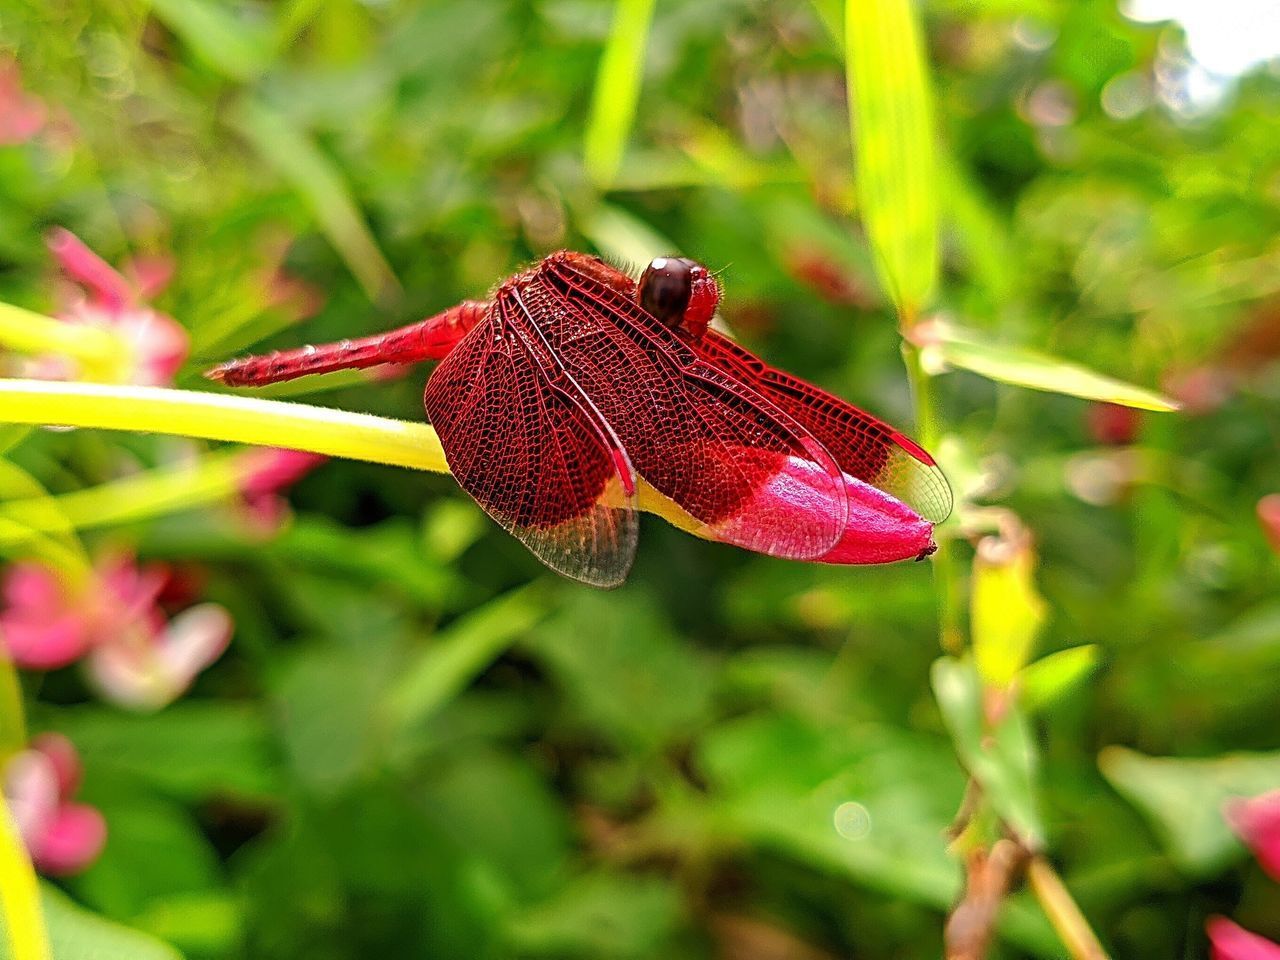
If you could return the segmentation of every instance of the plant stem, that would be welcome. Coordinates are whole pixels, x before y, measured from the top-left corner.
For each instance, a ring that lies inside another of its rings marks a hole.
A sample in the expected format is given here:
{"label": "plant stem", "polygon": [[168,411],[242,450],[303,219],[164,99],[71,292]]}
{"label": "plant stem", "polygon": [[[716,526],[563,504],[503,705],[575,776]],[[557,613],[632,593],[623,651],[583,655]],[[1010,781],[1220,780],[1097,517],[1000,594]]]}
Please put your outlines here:
{"label": "plant stem", "polygon": [[1108,955],[1073,898],[1050,864],[1041,856],[1034,856],[1027,868],[1030,883],[1037,899],[1074,960],[1110,960]]}
{"label": "plant stem", "polygon": [[[938,548],[932,558],[932,568],[936,590],[940,645],[945,652],[956,656],[963,651],[965,642],[960,599],[961,589],[952,543],[950,537],[941,537],[937,539]],[[941,435],[933,399],[932,380],[921,364],[919,348],[905,338],[901,348],[914,400],[916,421],[921,444],[928,450],[936,451]],[[899,318],[904,331],[909,329],[910,321],[906,315]]]}
{"label": "plant stem", "polygon": [[12,755],[26,746],[27,740],[27,732],[21,685],[15,668],[6,650],[0,649],[0,770]]}
{"label": "plant stem", "polygon": [[[224,500],[237,492],[245,471],[239,460],[244,454],[236,452],[210,455],[197,463],[159,469],[89,488],[51,497],[16,501],[0,505],[0,519],[10,519],[35,532],[50,529],[54,516],[71,529],[82,530],[141,520]],[[0,543],[11,538],[21,538],[21,534],[0,526]]]}
{"label": "plant stem", "polygon": [[79,362],[86,371],[95,374],[110,373],[120,364],[124,350],[121,340],[108,331],[83,324],[71,324],[0,301],[0,344],[13,350],[28,354],[51,353],[70,357]]}
{"label": "plant stem", "polygon": [[[249,397],[148,387],[0,379],[0,422],[38,424],[159,433],[214,440],[291,448],[337,457],[434,472],[449,472],[437,433],[428,425],[300,404]],[[660,516],[674,526],[698,536],[709,536],[702,524],[642,480],[638,483],[637,508]],[[105,504],[91,491],[51,499],[60,505],[69,500],[78,517],[92,507],[111,507],[118,521],[140,517],[126,506]],[[175,487],[184,481],[165,476],[147,487],[148,495],[168,498],[175,507],[180,505]],[[22,539],[18,532],[6,528],[0,515],[0,542]],[[214,488],[222,481],[211,475],[199,475]]]}
{"label": "plant stem", "polygon": [[447,465],[435,431],[427,425],[293,403],[238,396],[147,387],[23,380],[0,380],[0,421],[162,433],[207,439],[285,447],[334,456],[436,472],[447,472]]}
{"label": "plant stem", "polygon": [[0,797],[0,910],[3,914],[5,931],[8,942],[7,955],[14,960],[49,960],[51,953],[39,897],[39,886],[32,866],[6,802]]}

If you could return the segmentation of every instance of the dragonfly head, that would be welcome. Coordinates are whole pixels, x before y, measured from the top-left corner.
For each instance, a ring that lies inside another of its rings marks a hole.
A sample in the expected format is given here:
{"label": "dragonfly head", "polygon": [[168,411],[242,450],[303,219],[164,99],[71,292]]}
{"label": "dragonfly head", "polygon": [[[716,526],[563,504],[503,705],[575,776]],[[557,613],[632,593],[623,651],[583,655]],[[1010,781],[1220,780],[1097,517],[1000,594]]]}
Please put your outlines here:
{"label": "dragonfly head", "polygon": [[720,287],[705,266],[687,258],[659,257],[650,262],[639,280],[638,297],[641,307],[668,326],[696,340],[704,334],[717,308],[720,297]]}

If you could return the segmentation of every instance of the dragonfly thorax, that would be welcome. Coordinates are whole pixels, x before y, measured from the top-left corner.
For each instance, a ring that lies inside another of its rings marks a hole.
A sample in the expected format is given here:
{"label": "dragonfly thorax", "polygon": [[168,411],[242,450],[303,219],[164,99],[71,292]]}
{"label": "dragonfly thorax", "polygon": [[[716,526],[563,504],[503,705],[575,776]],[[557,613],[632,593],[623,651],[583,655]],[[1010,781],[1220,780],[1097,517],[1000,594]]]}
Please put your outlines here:
{"label": "dragonfly thorax", "polygon": [[719,286],[703,265],[687,258],[659,257],[650,262],[641,276],[638,287],[638,297],[641,307],[670,327],[697,339],[703,335],[718,305],[720,294]]}

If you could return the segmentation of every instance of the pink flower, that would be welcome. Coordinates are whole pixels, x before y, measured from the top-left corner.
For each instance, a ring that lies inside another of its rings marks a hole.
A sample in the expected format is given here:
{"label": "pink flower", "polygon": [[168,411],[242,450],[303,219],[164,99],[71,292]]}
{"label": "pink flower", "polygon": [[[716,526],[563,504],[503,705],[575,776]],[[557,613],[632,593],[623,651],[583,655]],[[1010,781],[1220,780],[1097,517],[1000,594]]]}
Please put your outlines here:
{"label": "pink flower", "polygon": [[1228,802],[1224,808],[1224,815],[1231,828],[1248,846],[1264,870],[1274,879],[1280,882],[1280,789],[1248,799],[1237,798]]}
{"label": "pink flower", "polygon": [[[57,315],[64,322],[107,330],[119,337],[126,351],[127,361],[119,380],[127,383],[158,386],[169,385],[189,353],[189,338],[185,329],[172,318],[145,305],[141,300],[156,293],[167,283],[173,267],[168,261],[152,258],[132,261],[135,280],[131,282],[95,254],[77,236],[59,227],[48,234],[47,245],[66,276],[80,288],[69,296]],[[26,375],[47,379],[69,379],[74,373],[74,367],[62,356],[39,357],[24,371]]]}
{"label": "pink flower", "polygon": [[731,517],[706,531],[712,538],[742,545],[744,536],[749,536],[760,517],[769,517],[776,526],[803,524],[819,530],[834,516],[846,515],[841,538],[824,554],[813,559],[818,562],[837,564],[872,564],[927,557],[936,549],[932,536],[933,525],[922,518],[904,503],[874,487],[847,474],[842,475],[844,504],[833,502],[833,491],[825,473],[814,463],[806,459],[789,457],[784,466]]}
{"label": "pink flower", "polygon": [[189,688],[197,675],[217,660],[229,645],[234,626],[230,614],[218,604],[203,603],[183,611],[156,629],[138,632],[127,638],[93,648],[86,662],[89,676],[105,697],[118,705],[134,709],[153,710],[169,704]]}
{"label": "pink flower", "polygon": [[2,591],[6,607],[0,612],[0,636],[15,663],[27,669],[55,669],[83,659],[90,679],[107,699],[130,708],[155,709],[172,701],[189,687],[196,676],[222,654],[229,642],[233,625],[229,614],[217,604],[199,604],[169,619],[159,605],[159,598],[173,574],[165,565],[140,566],[128,555],[112,555],[101,560],[85,584],[69,583],[55,572],[34,563],[13,563],[6,573]]}
{"label": "pink flower", "polygon": [[265,535],[275,534],[287,516],[288,504],[280,494],[329,459],[324,455],[282,448],[260,448],[244,452],[240,459],[245,468],[240,481],[240,498],[243,509],[242,515],[253,531]]}
{"label": "pink flower", "polygon": [[0,592],[5,607],[0,613],[0,634],[11,658],[21,667],[44,670],[60,668],[79,659],[87,652],[90,640],[85,612],[78,609],[57,574],[38,564],[21,562],[12,564],[5,573]]}
{"label": "pink flower", "polygon": [[1243,929],[1233,922],[1221,916],[1209,917],[1206,926],[1206,931],[1212,945],[1211,960],[1280,960],[1280,945]]}
{"label": "pink flower", "polygon": [[48,116],[45,106],[40,99],[26,93],[22,89],[20,68],[15,61],[0,62],[0,146],[15,145],[29,141],[44,125]]}
{"label": "pink flower", "polygon": [[73,745],[63,735],[48,733],[35,737],[29,748],[12,757],[4,769],[3,790],[18,829],[36,867],[46,874],[63,875],[81,871],[94,861],[102,851],[106,838],[106,824],[100,812],[91,806],[71,802],[81,779],[80,761]]}

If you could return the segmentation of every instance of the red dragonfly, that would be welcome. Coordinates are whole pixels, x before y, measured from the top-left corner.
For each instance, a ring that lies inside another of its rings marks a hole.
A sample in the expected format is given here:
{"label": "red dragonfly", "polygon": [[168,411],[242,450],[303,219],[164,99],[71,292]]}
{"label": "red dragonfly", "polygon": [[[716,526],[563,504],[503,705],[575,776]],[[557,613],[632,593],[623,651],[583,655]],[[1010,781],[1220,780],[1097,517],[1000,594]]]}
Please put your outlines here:
{"label": "red dragonfly", "polygon": [[850,563],[884,562],[933,553],[932,524],[946,518],[952,506],[951,490],[932,457],[913,441],[866,412],[765,362],[708,326],[720,302],[720,286],[703,265],[681,257],[656,258],[637,280],[593,256],[562,250],[502,283],[487,301],[467,301],[427,319],[381,335],[233,360],[208,371],[208,377],[231,386],[260,385],[341,369],[441,360],[426,384],[424,404],[457,482],[498,522],[552,569],[579,581],[603,587],[620,585],[630,568],[637,542],[637,476],[702,524],[699,534],[777,557]]}

